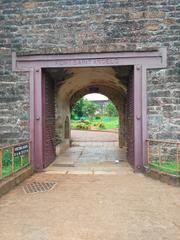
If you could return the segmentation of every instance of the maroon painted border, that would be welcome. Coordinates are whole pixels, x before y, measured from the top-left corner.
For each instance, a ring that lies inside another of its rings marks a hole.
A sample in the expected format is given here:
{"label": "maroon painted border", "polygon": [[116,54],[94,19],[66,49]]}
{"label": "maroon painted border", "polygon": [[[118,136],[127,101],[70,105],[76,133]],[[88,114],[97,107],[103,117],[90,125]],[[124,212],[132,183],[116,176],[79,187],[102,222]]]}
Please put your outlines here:
{"label": "maroon painted border", "polygon": [[15,52],[12,53],[12,65],[13,71],[25,71],[30,73],[30,136],[32,143],[32,163],[37,170],[42,170],[43,166],[43,125],[42,118],[43,120],[42,87],[42,68],[73,67],[87,67],[110,66],[134,65],[134,102],[136,102],[134,109],[134,120],[135,128],[134,126],[135,146],[135,162],[134,168],[136,169],[141,168],[146,161],[146,148],[145,141],[147,137],[147,112],[146,79],[146,69],[166,68],[167,64],[167,52],[166,48],[161,48],[157,51],[149,52],[130,52],[108,53],[77,54],[51,55],[16,56]]}

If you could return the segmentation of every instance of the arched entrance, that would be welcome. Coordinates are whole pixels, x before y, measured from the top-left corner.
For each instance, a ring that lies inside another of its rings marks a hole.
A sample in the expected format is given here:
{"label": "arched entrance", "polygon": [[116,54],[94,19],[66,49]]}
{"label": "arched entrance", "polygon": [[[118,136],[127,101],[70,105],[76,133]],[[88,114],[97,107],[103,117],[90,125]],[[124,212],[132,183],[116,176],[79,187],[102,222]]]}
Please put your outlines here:
{"label": "arched entrance", "polygon": [[110,99],[115,106],[117,110],[119,118],[119,138],[119,147],[123,148],[121,147],[127,146],[127,130],[126,117],[127,119],[126,98],[116,89],[111,87],[107,87],[102,85],[96,85],[96,87],[92,87],[92,86],[81,89],[78,91],[71,97],[70,102],[70,109],[72,109],[72,107],[78,99],[79,99],[88,94],[93,93],[99,93],[106,96],[106,97]]}
{"label": "arched entrance", "polygon": [[[166,49],[162,49],[152,52],[134,52],[112,53],[61,55],[35,56],[22,56],[17,58],[13,53],[13,69],[16,71],[26,71],[30,73],[30,92],[31,90],[30,109],[31,113],[30,120],[30,126],[32,146],[32,163],[37,170],[42,170],[44,163],[44,156],[48,154],[50,144],[46,146],[44,137],[46,129],[50,129],[48,124],[47,117],[45,108],[49,108],[49,105],[46,105],[46,96],[48,92],[52,92],[52,88],[55,87],[55,91],[59,99],[57,108],[51,101],[51,106],[56,112],[56,120],[58,119],[55,129],[59,126],[62,132],[62,119],[70,114],[69,101],[72,96],[78,91],[84,88],[91,87],[104,87],[115,90],[121,91],[122,96],[126,92],[126,106],[125,110],[127,114],[127,119],[125,120],[128,124],[127,136],[128,140],[128,159],[135,169],[141,168],[146,160],[146,150],[145,146],[146,132],[146,103],[147,99],[146,92],[146,70],[153,68],[161,68],[166,67]],[[100,77],[98,82],[96,78],[91,78],[92,70],[88,77],[89,81],[81,82],[79,87],[78,74],[79,68],[90,68],[92,67],[98,68],[99,67],[107,67],[110,74],[106,74],[106,82]],[[55,140],[55,145],[59,144],[62,140],[59,134]],[[123,83],[127,77],[128,82],[127,89],[124,89]],[[49,81],[53,82],[52,86],[48,88],[46,84]],[[47,158],[47,164],[53,160]],[[118,82],[117,79],[121,79],[122,77],[123,81]],[[132,69],[127,73],[125,69]],[[51,144],[51,148],[54,149],[54,144]],[[55,132],[52,127],[53,134],[55,137]],[[55,125],[55,119],[53,120]]]}
{"label": "arched entrance", "polygon": [[[99,132],[104,131],[109,132],[107,131],[115,132],[117,133],[116,135],[118,136],[118,132],[120,120],[120,114],[117,108],[114,104],[113,101],[103,94],[98,92],[94,93],[91,92],[91,93],[80,95],[79,94],[80,98],[76,101],[71,102],[70,106],[71,112],[71,130],[81,130],[94,131]],[[118,142],[118,138],[117,136],[117,140]]]}

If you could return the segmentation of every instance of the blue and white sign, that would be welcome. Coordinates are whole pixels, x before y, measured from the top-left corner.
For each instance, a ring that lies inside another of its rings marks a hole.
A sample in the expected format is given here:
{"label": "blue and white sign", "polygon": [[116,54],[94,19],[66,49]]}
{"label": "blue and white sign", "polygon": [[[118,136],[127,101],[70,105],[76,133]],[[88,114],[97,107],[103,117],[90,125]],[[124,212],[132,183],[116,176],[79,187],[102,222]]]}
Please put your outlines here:
{"label": "blue and white sign", "polygon": [[28,144],[24,144],[24,145],[14,147],[14,156],[19,156],[27,154],[29,151],[29,145]]}

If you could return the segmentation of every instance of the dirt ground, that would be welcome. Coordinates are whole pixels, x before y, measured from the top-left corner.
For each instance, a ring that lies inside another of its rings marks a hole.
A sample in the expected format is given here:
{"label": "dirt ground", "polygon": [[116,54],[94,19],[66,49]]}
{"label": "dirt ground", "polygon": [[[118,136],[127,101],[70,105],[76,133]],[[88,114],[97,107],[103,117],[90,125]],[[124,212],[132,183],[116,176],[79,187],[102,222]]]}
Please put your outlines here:
{"label": "dirt ground", "polygon": [[[119,153],[117,142],[103,142],[105,143],[92,142],[84,143],[76,142],[73,147],[63,154],[50,166],[41,173],[36,174],[7,194],[0,199],[0,240],[135,240],[180,240],[180,188],[174,187],[147,177],[142,174],[133,172],[133,170],[124,159],[125,155],[123,148]],[[23,186],[34,181],[41,182],[57,182],[56,186],[50,191],[42,193],[30,193],[28,194],[23,191]],[[122,159],[118,164],[117,159]],[[70,164],[74,164],[73,168]]]}
{"label": "dirt ground", "polygon": [[[105,240],[132,240],[136,239],[141,240],[176,240],[180,239],[180,189],[157,181],[146,177],[141,174],[134,174],[128,166],[122,166],[122,173],[118,175],[83,175],[51,174],[43,173],[35,175],[6,195],[0,199],[0,222],[1,230],[0,239],[3,240]],[[44,193],[26,194],[23,191],[22,186],[31,181],[54,181],[58,183],[53,190]]]}

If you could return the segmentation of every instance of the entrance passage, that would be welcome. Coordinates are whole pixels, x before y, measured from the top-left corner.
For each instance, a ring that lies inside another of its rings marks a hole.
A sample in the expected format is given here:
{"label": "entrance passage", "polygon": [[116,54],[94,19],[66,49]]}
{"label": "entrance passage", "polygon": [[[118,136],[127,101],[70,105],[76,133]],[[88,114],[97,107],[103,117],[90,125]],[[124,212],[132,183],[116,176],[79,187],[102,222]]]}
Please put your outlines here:
{"label": "entrance passage", "polygon": [[60,154],[62,155],[57,156],[56,160],[46,169],[47,172],[52,171],[60,172],[60,173],[65,171],[69,174],[83,173],[90,174],[102,173],[103,174],[118,174],[124,164],[127,165],[126,147],[119,149],[118,138],[118,133],[116,132],[87,131],[76,130],[71,130],[72,141],[71,148],[69,148],[64,152]]}
{"label": "entrance passage", "polygon": [[[117,151],[125,153],[126,149],[128,149],[128,157],[123,157],[123,160],[128,160],[134,168],[139,164],[134,161],[134,66],[120,66],[118,67],[94,67],[72,68],[44,68],[42,73],[44,101],[44,123],[43,127],[44,145],[44,166],[46,166],[53,162],[52,156],[56,155],[59,159],[64,158],[63,152],[70,146],[74,136],[71,136],[70,125],[71,113],[72,109],[76,102],[84,96],[91,93],[99,93],[104,95],[111,100],[117,111],[117,118],[119,118],[119,127],[116,132],[97,133],[92,134],[84,134],[84,142],[91,142],[87,147],[90,149],[88,151],[91,156],[95,156],[103,161],[120,160],[120,156],[117,156]],[[86,151],[84,152],[80,149],[86,147],[83,145],[78,143],[78,147],[68,150],[69,153],[73,152],[74,156],[80,154],[81,154],[81,158],[85,155],[87,155]],[[78,135],[81,132],[76,132],[77,136],[74,137],[78,139]],[[111,142],[108,146],[103,142]],[[54,99],[50,103],[47,99]],[[96,147],[91,143],[96,142]],[[47,141],[47,135],[51,138]],[[54,115],[49,114],[51,108],[51,111]],[[95,142],[93,139],[94,135],[96,138]],[[114,146],[112,142],[115,142],[117,142]],[[103,144],[100,144],[101,140]],[[115,139],[112,141],[111,138]]]}

